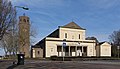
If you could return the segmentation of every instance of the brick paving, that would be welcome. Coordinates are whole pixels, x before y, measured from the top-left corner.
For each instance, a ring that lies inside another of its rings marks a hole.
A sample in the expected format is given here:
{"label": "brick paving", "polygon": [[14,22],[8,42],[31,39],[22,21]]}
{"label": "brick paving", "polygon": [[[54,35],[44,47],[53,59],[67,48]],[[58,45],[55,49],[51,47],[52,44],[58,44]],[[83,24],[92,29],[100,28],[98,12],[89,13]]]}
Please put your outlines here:
{"label": "brick paving", "polygon": [[116,63],[117,62],[109,62],[99,61],[101,62],[95,61],[96,62],[92,61],[63,61],[65,62],[59,61],[36,61],[32,60],[34,61],[29,61],[25,62],[25,65],[17,65],[19,66],[15,65],[12,65],[12,61],[10,61],[0,62],[0,69],[14,69],[12,68],[17,69],[120,69],[120,62]]}

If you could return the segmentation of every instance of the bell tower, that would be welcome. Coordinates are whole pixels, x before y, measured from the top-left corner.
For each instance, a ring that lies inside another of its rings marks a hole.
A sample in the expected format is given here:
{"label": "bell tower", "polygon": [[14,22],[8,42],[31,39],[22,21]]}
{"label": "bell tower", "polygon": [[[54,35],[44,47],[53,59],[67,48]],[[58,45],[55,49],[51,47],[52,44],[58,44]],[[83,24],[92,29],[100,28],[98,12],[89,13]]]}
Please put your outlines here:
{"label": "bell tower", "polygon": [[19,19],[19,44],[18,42],[19,46],[19,52],[20,54],[24,54],[26,58],[27,57],[30,57],[30,24],[29,17],[28,17],[24,15],[22,16],[20,16]]}

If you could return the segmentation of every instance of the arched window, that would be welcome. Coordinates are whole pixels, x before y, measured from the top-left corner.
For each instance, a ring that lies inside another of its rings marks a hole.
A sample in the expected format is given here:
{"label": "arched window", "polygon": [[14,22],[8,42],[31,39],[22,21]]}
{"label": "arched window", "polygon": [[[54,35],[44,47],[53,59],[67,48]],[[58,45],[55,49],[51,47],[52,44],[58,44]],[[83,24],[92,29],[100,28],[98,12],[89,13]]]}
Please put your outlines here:
{"label": "arched window", "polygon": [[29,22],[29,20],[26,21]]}
{"label": "arched window", "polygon": [[26,22],[26,19],[22,20],[25,22]]}

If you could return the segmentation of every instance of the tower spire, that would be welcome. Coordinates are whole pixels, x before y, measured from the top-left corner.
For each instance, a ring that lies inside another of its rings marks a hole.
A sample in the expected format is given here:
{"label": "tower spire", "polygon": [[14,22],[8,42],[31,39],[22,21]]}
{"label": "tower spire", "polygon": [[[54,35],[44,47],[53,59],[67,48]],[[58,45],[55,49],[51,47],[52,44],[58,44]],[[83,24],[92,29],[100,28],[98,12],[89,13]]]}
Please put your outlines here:
{"label": "tower spire", "polygon": [[25,13],[23,13],[23,16],[25,16]]}

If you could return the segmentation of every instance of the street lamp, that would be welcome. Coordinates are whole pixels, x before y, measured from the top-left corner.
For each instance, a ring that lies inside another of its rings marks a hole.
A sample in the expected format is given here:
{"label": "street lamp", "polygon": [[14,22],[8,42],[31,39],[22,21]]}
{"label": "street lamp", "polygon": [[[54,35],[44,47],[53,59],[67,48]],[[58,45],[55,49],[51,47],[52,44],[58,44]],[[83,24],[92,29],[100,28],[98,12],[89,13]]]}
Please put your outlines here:
{"label": "street lamp", "polygon": [[63,62],[64,60],[64,55],[63,54],[64,48],[66,45],[66,39],[63,39],[62,50]]}
{"label": "street lamp", "polygon": [[[79,57],[80,55],[81,49],[79,52]],[[78,42],[78,43],[80,47],[80,42]]]}
{"label": "street lamp", "polygon": [[29,10],[29,8],[27,7],[19,6],[15,6],[15,8],[18,7],[16,8],[21,8],[25,10]]}
{"label": "street lamp", "polygon": [[118,52],[118,59],[119,57],[119,52],[120,46],[117,46]]}
{"label": "street lamp", "polygon": [[[82,45],[83,41],[81,43],[80,42],[78,42],[79,46],[81,46],[82,47],[81,54],[80,56],[83,56],[83,48],[84,46]],[[80,44],[81,44],[81,45]]]}
{"label": "street lamp", "polygon": [[[12,36],[13,40],[12,39],[13,45],[12,43],[13,47],[15,46],[14,41],[15,43],[14,38],[14,22],[12,28],[13,29],[12,34],[13,38]],[[17,7],[18,8],[21,8],[25,10],[29,10],[29,8],[25,7],[18,6],[14,6],[15,11]],[[13,61],[14,59],[13,64],[15,61],[14,57],[13,59]],[[16,11],[15,13],[15,18],[16,16]],[[13,54],[15,55],[14,52]]]}

